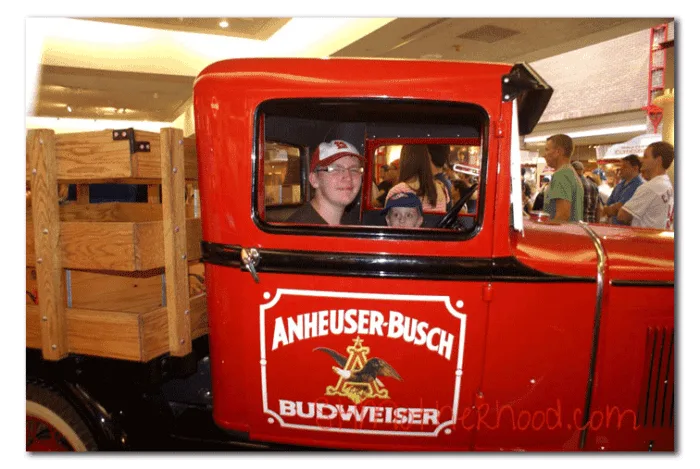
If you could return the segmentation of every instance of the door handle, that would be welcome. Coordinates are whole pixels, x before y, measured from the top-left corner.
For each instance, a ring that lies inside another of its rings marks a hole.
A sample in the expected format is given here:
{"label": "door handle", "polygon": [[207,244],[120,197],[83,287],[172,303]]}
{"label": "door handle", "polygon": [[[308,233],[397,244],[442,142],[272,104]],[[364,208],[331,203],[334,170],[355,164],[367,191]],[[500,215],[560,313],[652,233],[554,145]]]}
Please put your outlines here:
{"label": "door handle", "polygon": [[260,260],[260,255],[256,248],[241,248],[241,260],[246,269],[251,273],[255,282],[259,284],[259,278],[257,273],[256,268]]}

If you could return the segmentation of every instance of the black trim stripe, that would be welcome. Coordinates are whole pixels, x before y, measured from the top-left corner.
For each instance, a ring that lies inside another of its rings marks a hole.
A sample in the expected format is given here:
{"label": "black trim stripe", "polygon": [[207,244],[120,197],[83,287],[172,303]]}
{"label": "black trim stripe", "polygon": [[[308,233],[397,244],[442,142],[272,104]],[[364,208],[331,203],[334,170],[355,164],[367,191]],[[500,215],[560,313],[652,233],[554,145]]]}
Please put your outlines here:
{"label": "black trim stripe", "polygon": [[[314,251],[291,251],[258,249],[260,262],[256,267],[257,273],[290,273],[307,275],[363,277],[374,278],[408,278],[438,280],[446,280],[560,283],[594,283],[597,279],[590,277],[557,276],[536,270],[523,264],[513,257],[491,258],[462,258],[427,256],[402,256],[379,254],[342,253]],[[202,241],[202,261],[206,263],[244,269],[241,259],[241,247],[238,246]]]}
{"label": "black trim stripe", "polygon": [[612,286],[623,287],[660,287],[675,288],[675,281],[664,281],[642,280],[612,280],[611,283]]}

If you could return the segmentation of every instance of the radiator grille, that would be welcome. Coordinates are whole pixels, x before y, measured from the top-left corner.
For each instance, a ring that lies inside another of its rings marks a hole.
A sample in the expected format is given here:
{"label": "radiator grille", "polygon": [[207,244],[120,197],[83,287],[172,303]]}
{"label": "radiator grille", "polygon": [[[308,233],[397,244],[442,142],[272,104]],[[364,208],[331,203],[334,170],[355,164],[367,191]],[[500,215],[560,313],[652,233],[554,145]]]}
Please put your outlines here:
{"label": "radiator grille", "polygon": [[642,389],[637,422],[644,427],[672,427],[674,419],[674,392],[675,388],[674,371],[674,329],[666,327],[649,327],[647,331],[646,340],[644,375],[642,383]]}

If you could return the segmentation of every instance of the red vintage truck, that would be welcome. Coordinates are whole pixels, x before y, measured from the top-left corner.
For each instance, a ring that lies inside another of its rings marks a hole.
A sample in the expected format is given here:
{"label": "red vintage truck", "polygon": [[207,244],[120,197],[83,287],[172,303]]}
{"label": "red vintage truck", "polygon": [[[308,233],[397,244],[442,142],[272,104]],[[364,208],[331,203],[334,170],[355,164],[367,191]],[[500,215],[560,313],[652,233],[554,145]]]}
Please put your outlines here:
{"label": "red vintage truck", "polygon": [[[193,340],[191,352],[180,357],[165,353],[142,364],[119,360],[101,361],[82,353],[49,364],[34,348],[27,351],[28,380],[72,406],[70,425],[90,449],[260,449],[315,448],[416,451],[674,451],[675,418],[674,341],[674,232],[577,223],[560,224],[522,219],[518,138],[533,131],[553,91],[529,65],[362,59],[239,59],[214,63],[201,72],[194,85],[194,102],[208,334]],[[389,228],[372,198],[380,167],[394,160],[402,145],[449,144],[461,167],[477,177],[475,210],[461,210],[473,194],[459,199],[447,213],[427,213],[422,228]],[[309,160],[318,144],[335,139],[348,141],[364,156],[363,189],[347,210],[349,223],[336,226],[291,223],[286,218],[310,197]],[[58,430],[51,441],[66,440]]]}

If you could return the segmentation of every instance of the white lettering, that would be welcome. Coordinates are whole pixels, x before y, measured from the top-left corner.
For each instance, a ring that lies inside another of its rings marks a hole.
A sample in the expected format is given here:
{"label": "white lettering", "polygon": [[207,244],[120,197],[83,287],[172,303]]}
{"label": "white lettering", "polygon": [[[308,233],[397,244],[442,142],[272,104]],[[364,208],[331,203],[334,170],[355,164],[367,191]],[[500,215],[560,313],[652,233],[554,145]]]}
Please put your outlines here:
{"label": "white lettering", "polygon": [[423,409],[423,425],[439,425],[438,419],[439,413],[437,409]]}
{"label": "white lettering", "polygon": [[434,328],[432,329],[431,329],[427,336],[427,346],[429,350],[437,352],[439,349],[439,345],[435,345],[433,342],[433,338],[435,335],[439,335],[441,331],[439,328]]}
{"label": "white lettering", "polygon": [[295,417],[308,420],[324,420],[328,421],[340,418],[343,422],[362,422],[390,424],[428,425],[439,426],[439,410],[434,408],[401,408],[348,405],[320,403],[294,401],[279,399],[279,414],[283,417]]}
{"label": "white lettering", "polygon": [[328,335],[328,326],[329,324],[328,311],[319,311],[319,327],[318,336],[324,336]]}
{"label": "white lettering", "polygon": [[357,407],[353,405],[349,405],[347,411],[345,409],[343,405],[338,405],[338,410],[343,421],[349,421],[354,416],[356,421],[363,421],[369,409],[368,407],[363,407],[361,415],[357,410]]}
{"label": "white lettering", "polygon": [[297,322],[295,323],[293,318],[288,318],[287,323],[288,330],[289,332],[288,337],[289,343],[293,343],[295,337],[298,340],[303,340],[303,315],[298,315],[297,318]]}
{"label": "white lettering", "polygon": [[339,335],[342,333],[344,324],[344,310],[340,310],[336,312],[336,310],[330,310],[330,328],[331,334],[335,335]]}
{"label": "white lettering", "polygon": [[284,400],[280,400],[280,415],[283,416],[295,416],[296,412],[295,411],[295,403],[291,401]]}
{"label": "white lettering", "polygon": [[[338,411],[336,407],[329,404],[319,403],[317,406],[317,417],[320,419],[330,420],[336,418]],[[328,410],[330,413],[324,415],[324,410]]]}
{"label": "white lettering", "polygon": [[384,320],[383,316],[380,312],[372,310],[371,313],[371,317],[370,330],[369,334],[383,336],[382,327]]}
{"label": "white lettering", "polygon": [[449,360],[450,359],[453,341],[454,338],[452,334],[449,334],[444,331],[441,331],[440,343],[439,347],[438,354],[444,357]]}
{"label": "white lettering", "polygon": [[312,314],[306,313],[304,315],[304,340],[309,338],[318,336],[317,319],[317,312],[310,313]]}
{"label": "white lettering", "polygon": [[271,350],[307,339],[331,335],[364,335],[385,336],[391,339],[402,339],[406,343],[418,346],[424,346],[449,360],[451,359],[455,336],[439,327],[430,327],[429,323],[405,315],[397,311],[389,311],[389,320],[385,323],[385,315],[380,311],[365,309],[357,309],[337,310],[333,309],[300,314],[294,317],[283,318],[279,317],[275,319]]}
{"label": "white lettering", "polygon": [[387,337],[392,338],[399,338],[402,334],[402,330],[403,316],[400,312],[390,311],[390,319],[389,321]]}
{"label": "white lettering", "polygon": [[354,334],[357,330],[357,324],[355,318],[357,314],[357,310],[353,309],[345,311],[345,321],[347,324],[344,331],[345,334]]}
{"label": "white lettering", "polygon": [[286,333],[284,327],[283,319],[279,316],[275,321],[275,327],[273,337],[273,342],[271,350],[275,350],[279,345],[279,344],[286,345],[288,344]]}
{"label": "white lettering", "polygon": [[359,310],[358,315],[358,334],[365,335],[369,333],[368,327],[369,325],[369,310]]}

